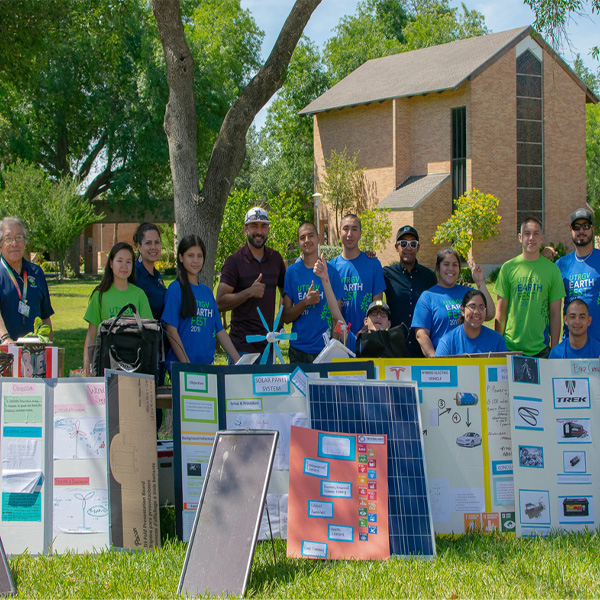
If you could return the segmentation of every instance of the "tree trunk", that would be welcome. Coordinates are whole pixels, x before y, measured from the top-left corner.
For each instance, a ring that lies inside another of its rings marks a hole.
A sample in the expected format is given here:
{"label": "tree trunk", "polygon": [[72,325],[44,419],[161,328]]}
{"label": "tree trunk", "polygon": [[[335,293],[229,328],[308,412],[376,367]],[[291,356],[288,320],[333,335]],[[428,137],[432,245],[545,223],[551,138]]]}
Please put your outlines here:
{"label": "tree trunk", "polygon": [[196,134],[197,130],[193,82],[193,58],[185,39],[179,2],[171,0],[152,0],[152,6],[165,56],[169,98],[165,113],[164,128],[167,135],[174,192],[175,214],[179,239],[188,234],[195,233],[201,236],[208,250],[201,280],[212,288],[217,244],[226,202],[234,181],[242,166],[246,151],[246,134],[256,115],[283,84],[286,69],[306,24],[321,0],[297,0],[292,9],[267,60],[227,113],[214,146],[201,192],[200,192],[196,152]]}

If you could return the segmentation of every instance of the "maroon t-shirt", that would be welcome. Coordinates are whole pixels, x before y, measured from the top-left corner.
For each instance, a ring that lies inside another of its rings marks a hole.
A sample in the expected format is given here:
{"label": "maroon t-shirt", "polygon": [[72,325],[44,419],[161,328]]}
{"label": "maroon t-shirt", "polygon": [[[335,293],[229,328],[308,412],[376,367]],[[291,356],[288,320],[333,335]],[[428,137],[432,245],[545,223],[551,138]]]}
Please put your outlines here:
{"label": "maroon t-shirt", "polygon": [[[262,272],[261,282],[265,284],[265,292],[263,298],[251,298],[235,308],[231,312],[231,324],[230,337],[238,352],[262,352],[267,342],[259,342],[250,344],[246,342],[246,335],[267,334],[257,310],[258,306],[272,331],[275,314],[277,288],[283,289],[285,273],[285,265],[280,253],[266,246],[261,262],[254,258],[247,244],[227,258],[222,268],[220,281],[233,288],[233,293],[237,293],[250,287]],[[284,325],[281,321],[279,328]]]}

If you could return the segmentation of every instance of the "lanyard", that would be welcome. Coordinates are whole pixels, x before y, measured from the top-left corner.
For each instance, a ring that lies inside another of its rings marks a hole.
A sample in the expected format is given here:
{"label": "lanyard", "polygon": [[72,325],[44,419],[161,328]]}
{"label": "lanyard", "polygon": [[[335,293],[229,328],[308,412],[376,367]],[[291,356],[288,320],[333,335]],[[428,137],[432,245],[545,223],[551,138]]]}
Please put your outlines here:
{"label": "lanyard", "polygon": [[12,269],[6,262],[3,256],[1,256],[0,259],[11,280],[17,291],[20,302],[26,303],[28,284],[27,273],[26,269],[23,273],[23,290],[22,294],[19,286]]}

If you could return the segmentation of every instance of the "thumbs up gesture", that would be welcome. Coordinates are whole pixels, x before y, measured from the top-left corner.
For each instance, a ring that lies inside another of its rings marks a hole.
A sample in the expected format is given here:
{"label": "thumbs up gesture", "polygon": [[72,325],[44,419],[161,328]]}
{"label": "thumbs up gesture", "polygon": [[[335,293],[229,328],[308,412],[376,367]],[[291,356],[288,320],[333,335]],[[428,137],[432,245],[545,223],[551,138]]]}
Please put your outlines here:
{"label": "thumbs up gesture", "polygon": [[328,277],[328,272],[326,263],[324,258],[324,254],[321,254],[321,257],[317,259],[313,268],[313,273],[323,280],[326,281]]}
{"label": "thumbs up gesture", "polygon": [[304,299],[305,304],[308,306],[318,304],[320,301],[320,292],[314,289],[314,281],[312,281],[309,289]]}
{"label": "thumbs up gesture", "polygon": [[257,298],[262,298],[264,295],[266,285],[262,281],[262,273],[260,273],[257,278],[253,283],[250,288],[251,296]]}

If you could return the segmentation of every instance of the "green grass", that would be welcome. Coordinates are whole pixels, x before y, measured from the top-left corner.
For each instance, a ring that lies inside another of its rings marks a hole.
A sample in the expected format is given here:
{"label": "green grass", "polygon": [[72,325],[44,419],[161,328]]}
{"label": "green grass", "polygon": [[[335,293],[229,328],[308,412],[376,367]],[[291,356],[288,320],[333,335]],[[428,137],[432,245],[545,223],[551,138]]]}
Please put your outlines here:
{"label": "green grass", "polygon": [[[437,557],[431,561],[394,558],[380,562],[296,560],[285,558],[285,541],[276,540],[277,561],[274,565],[270,543],[259,543],[245,596],[251,598],[420,598],[594,598],[600,596],[600,539],[597,533],[583,533],[549,538],[522,539],[501,535],[471,534],[454,539],[446,537],[437,539]],[[9,561],[20,598],[174,598],[185,554],[185,543],[168,540],[161,549],[135,554],[107,551],[94,555],[67,555],[33,558],[25,554]]]}

